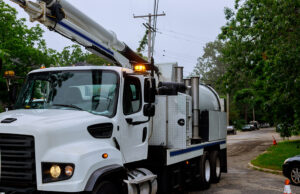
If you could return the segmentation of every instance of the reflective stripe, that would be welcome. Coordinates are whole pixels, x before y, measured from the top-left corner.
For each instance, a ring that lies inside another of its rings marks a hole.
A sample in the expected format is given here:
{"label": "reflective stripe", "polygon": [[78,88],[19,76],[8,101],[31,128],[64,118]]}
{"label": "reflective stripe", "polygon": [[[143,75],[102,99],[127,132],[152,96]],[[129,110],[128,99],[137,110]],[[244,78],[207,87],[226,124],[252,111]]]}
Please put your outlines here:
{"label": "reflective stripe", "polygon": [[226,144],[226,143],[225,139],[224,141],[216,142],[211,143],[197,146],[188,148],[186,149],[179,150],[170,152],[170,156],[172,157],[183,154],[195,151],[202,149],[206,147],[214,146],[215,145]]}
{"label": "reflective stripe", "polygon": [[100,44],[96,42],[90,38],[74,29],[61,21],[57,23],[59,24],[70,31],[81,37],[86,40],[90,42],[102,50],[103,50],[113,56],[114,54],[114,53]]}

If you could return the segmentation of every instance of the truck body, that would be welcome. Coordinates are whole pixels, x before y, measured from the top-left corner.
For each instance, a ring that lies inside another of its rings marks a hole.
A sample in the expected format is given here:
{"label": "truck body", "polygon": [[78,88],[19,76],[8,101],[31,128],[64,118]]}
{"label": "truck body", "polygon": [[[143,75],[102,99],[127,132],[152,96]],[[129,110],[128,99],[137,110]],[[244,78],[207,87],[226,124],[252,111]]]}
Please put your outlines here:
{"label": "truck body", "polygon": [[[13,0],[23,7],[33,20],[37,20],[49,27],[55,23],[52,28],[69,37],[73,37],[77,42],[110,60],[121,67],[100,66],[55,67],[35,70],[29,73],[13,110],[0,114],[0,151],[1,157],[0,192],[9,193],[117,193],[137,194],[142,193],[182,193],[187,190],[202,188],[208,188],[211,183],[219,182],[222,172],[227,172],[226,139],[226,114],[221,106],[219,97],[211,87],[200,84],[198,76],[183,81],[182,68],[171,63],[172,74],[163,72],[171,68],[155,66],[138,57],[124,44],[116,39],[115,35],[110,33],[89,19],[85,23],[81,20],[87,17],[64,0],[56,1],[40,1],[36,2]],[[91,26],[93,36],[83,31]],[[153,73],[159,71],[164,75],[163,79]],[[61,19],[58,14],[63,10]]]}

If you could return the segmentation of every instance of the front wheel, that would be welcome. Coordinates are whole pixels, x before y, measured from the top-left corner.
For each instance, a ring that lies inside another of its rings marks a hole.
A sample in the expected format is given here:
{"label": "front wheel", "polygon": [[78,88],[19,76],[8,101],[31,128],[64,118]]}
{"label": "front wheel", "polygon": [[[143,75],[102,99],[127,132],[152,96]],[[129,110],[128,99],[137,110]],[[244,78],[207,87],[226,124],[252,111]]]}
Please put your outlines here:
{"label": "front wheel", "polygon": [[292,184],[299,186],[300,186],[300,166],[294,166],[291,170],[290,175],[290,179]]}
{"label": "front wheel", "polygon": [[102,182],[95,187],[92,193],[93,194],[119,194],[119,192],[115,184],[109,181],[104,181]]}

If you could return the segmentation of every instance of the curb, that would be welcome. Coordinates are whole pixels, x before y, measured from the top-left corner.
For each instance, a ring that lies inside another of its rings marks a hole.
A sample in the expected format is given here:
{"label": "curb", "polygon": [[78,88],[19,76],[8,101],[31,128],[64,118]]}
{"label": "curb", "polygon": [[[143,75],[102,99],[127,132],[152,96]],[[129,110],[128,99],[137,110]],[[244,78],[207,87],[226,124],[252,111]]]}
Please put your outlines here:
{"label": "curb", "polygon": [[263,168],[253,165],[250,161],[248,164],[249,168],[250,167],[256,170],[257,170],[269,173],[278,174],[282,175],[283,174],[282,171],[269,169],[265,168]]}

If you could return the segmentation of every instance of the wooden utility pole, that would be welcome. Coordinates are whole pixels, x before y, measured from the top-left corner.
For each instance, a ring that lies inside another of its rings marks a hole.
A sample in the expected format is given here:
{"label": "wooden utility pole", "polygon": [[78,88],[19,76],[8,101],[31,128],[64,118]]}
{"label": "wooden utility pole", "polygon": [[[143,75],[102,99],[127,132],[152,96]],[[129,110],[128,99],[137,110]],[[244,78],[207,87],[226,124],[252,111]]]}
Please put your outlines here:
{"label": "wooden utility pole", "polygon": [[152,53],[152,32],[153,32],[157,29],[153,29],[151,25],[152,25],[152,17],[164,16],[166,15],[165,13],[159,14],[150,14],[150,13],[147,15],[134,16],[134,18],[143,18],[148,17],[148,25],[146,26],[148,29],[148,59],[149,63],[151,63]]}

